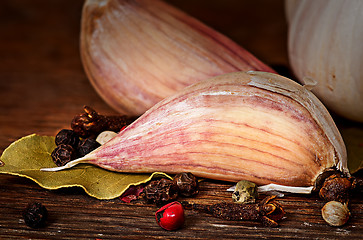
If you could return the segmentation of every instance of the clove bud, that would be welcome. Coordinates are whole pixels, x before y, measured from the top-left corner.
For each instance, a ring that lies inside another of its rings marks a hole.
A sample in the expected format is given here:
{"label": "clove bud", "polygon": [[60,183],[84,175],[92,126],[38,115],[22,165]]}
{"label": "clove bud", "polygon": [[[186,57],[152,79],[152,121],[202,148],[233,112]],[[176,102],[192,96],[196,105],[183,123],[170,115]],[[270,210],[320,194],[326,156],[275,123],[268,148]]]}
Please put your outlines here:
{"label": "clove bud", "polygon": [[100,114],[90,107],[88,106],[84,106],[84,112],[74,117],[71,123],[71,127],[76,134],[83,138],[95,137],[102,132],[107,130],[110,131],[119,132],[123,128],[131,123],[134,119],[131,118],[124,115],[118,116],[105,116]]}
{"label": "clove bud", "polygon": [[274,200],[277,196],[268,196],[259,203],[253,204],[240,204],[223,202],[221,203],[210,205],[192,204],[191,209],[208,213],[215,217],[224,219],[229,220],[248,220],[257,221],[261,222],[263,226],[270,227],[278,227],[278,222],[284,217],[285,213],[281,205]]}
{"label": "clove bud", "polygon": [[351,190],[355,188],[356,182],[355,178],[351,177],[346,177],[342,176],[339,174],[334,174],[330,176],[325,180],[323,185],[319,192],[319,196],[324,200],[329,201],[338,201],[344,203],[348,201]]}

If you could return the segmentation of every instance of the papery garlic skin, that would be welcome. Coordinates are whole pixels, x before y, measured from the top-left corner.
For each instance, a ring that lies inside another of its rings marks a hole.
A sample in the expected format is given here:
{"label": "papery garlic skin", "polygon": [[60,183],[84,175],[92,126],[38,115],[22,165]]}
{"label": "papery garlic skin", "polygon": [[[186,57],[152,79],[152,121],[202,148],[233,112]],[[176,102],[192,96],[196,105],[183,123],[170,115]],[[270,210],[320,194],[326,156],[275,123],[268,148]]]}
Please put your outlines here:
{"label": "papery garlic skin", "polygon": [[295,74],[303,84],[306,77],[313,79],[318,83],[312,90],[317,96],[329,109],[346,118],[357,121],[363,122],[363,28],[363,1],[359,0],[340,1],[322,0],[307,0],[301,1],[291,0],[287,0],[286,5],[287,19],[289,24],[288,41],[288,50],[290,63]]}
{"label": "papery garlic skin", "polygon": [[159,0],[87,0],[83,7],[80,47],[83,66],[90,81],[101,97],[111,106],[120,113],[130,115],[140,115],[159,101],[181,89],[196,82],[225,73],[238,71],[257,70],[275,72],[231,40],[181,11]]}
{"label": "papery garlic skin", "polygon": [[326,169],[335,166],[347,174],[346,151],[342,138],[328,112],[322,104],[310,91],[291,80],[275,74],[251,71],[226,74],[197,83],[158,103],[111,140],[83,158],[73,161],[62,167],[48,170],[62,170],[73,166],[78,163],[90,163],[113,171],[128,172],[147,172],[162,171],[167,173],[190,172],[200,177],[237,182],[244,179],[260,185],[272,183],[294,186],[313,186],[317,176]]}

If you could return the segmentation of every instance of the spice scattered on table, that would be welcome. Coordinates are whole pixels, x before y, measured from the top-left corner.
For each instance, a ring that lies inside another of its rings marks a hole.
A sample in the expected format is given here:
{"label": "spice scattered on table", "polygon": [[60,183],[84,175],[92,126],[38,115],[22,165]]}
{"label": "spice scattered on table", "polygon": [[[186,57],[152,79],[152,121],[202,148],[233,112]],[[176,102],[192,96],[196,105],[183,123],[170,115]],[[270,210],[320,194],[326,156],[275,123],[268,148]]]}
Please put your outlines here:
{"label": "spice scattered on table", "polygon": [[199,186],[198,179],[192,173],[188,172],[180,172],[182,173],[178,173],[173,179],[174,184],[178,187],[179,191],[179,194],[186,197],[189,197],[197,195],[199,192]]}
{"label": "spice scattered on table", "polygon": [[79,158],[84,156],[94,150],[100,146],[101,146],[95,139],[89,138],[87,138],[80,141],[77,150],[77,157]]}
{"label": "spice scattered on table", "polygon": [[172,180],[161,178],[163,179],[151,181],[144,189],[142,194],[145,200],[152,203],[160,204],[176,200],[178,196],[178,189],[177,187]]}
{"label": "spice scattered on table", "polygon": [[237,183],[234,191],[232,195],[232,199],[237,203],[255,203],[256,200],[258,196],[258,188],[256,184],[252,182],[246,180],[242,180]]}
{"label": "spice scattered on table", "polygon": [[166,230],[176,230],[182,227],[184,223],[185,220],[184,211],[182,204],[176,201],[168,204],[162,207],[155,213],[155,217],[157,222],[159,226]]}
{"label": "spice scattered on table", "polygon": [[77,148],[79,140],[79,136],[72,130],[66,129],[61,129],[57,134],[55,138],[55,144],[58,146],[62,144],[69,145],[73,147],[73,148]]}
{"label": "spice scattered on table", "polygon": [[319,192],[319,196],[324,200],[329,201],[338,201],[343,203],[348,201],[351,191],[355,188],[356,184],[356,182],[355,178],[342,176],[339,174],[333,174],[325,179],[325,180],[322,187]]}
{"label": "spice scattered on table", "polygon": [[321,188],[319,190],[319,194],[320,198],[328,202],[321,209],[322,218],[331,226],[341,226],[345,224],[349,219],[351,215],[349,209],[349,200],[352,192],[360,187],[359,181],[354,177],[348,177],[338,172],[336,172],[326,177],[322,184]]}
{"label": "spice scattered on table", "polygon": [[350,215],[350,212],[346,203],[342,203],[337,201],[328,201],[324,206],[321,211],[322,211],[322,216],[325,221],[331,226],[341,226],[345,224],[349,219]]}
{"label": "spice scattered on table", "polygon": [[144,186],[142,185],[138,185],[136,186],[130,186],[120,197],[121,201],[126,202],[124,203],[129,203],[134,200],[137,200],[141,195],[144,190]]}
{"label": "spice scattered on table", "polygon": [[38,202],[32,202],[34,203],[29,203],[23,212],[23,217],[26,224],[28,226],[32,228],[37,228],[44,227],[47,219],[48,217],[48,212],[45,206]]}
{"label": "spice scattered on table", "polygon": [[163,178],[156,180],[152,181],[146,185],[142,193],[143,198],[149,202],[159,204],[170,202],[176,200],[179,196],[190,197],[194,196],[199,193],[199,185],[198,180],[192,173],[186,172],[182,172],[177,174],[176,174],[173,180]]}
{"label": "spice scattered on table", "polygon": [[62,166],[69,162],[70,161],[76,158],[77,154],[75,150],[71,145],[61,144],[54,149],[51,155],[52,158],[54,162],[57,166]]}
{"label": "spice scattered on table", "polygon": [[74,117],[71,123],[71,128],[76,134],[82,138],[90,138],[88,137],[96,138],[98,134],[102,132],[107,130],[111,131],[118,132],[125,126],[130,124],[134,120],[132,117],[128,117],[124,115],[116,116],[108,116],[102,115],[97,112],[92,108],[88,106],[84,106],[84,112]]}
{"label": "spice scattered on table", "polygon": [[105,116],[98,113],[92,108],[88,106],[84,106],[84,112],[75,116],[71,122],[71,129],[63,129],[58,132],[55,138],[55,142],[57,146],[52,153],[52,158],[57,166],[63,166],[70,161],[84,156],[102,145],[97,140],[98,136],[106,131],[112,132],[116,135],[134,120],[134,118],[122,115],[120,116]]}
{"label": "spice scattered on table", "polygon": [[218,218],[229,220],[249,220],[262,222],[263,226],[270,227],[278,227],[278,222],[283,218],[285,214],[284,210],[281,205],[274,200],[277,196],[268,196],[258,203],[252,204],[240,204],[224,202],[211,205],[192,204],[191,208],[194,210],[201,211],[208,213]]}

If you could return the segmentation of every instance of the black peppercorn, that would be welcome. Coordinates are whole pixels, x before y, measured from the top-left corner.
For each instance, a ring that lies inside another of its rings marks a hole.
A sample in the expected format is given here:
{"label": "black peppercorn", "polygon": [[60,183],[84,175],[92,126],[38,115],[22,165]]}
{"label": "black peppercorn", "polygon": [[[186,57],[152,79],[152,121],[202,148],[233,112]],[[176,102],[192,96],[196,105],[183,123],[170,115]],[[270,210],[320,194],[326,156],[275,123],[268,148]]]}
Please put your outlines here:
{"label": "black peppercorn", "polygon": [[48,216],[48,212],[45,206],[44,207],[41,203],[35,202],[33,203],[29,203],[26,208],[23,212],[23,217],[26,224],[28,226],[32,228],[39,228],[44,226]]}
{"label": "black peppercorn", "polygon": [[190,197],[195,195],[199,193],[199,184],[197,179],[192,173],[188,172],[183,172],[181,173],[180,173],[175,176],[173,181],[175,185],[179,188],[179,194],[186,197]]}
{"label": "black peppercorn", "polygon": [[74,148],[77,148],[79,140],[79,136],[72,130],[66,129],[61,129],[63,130],[59,131],[55,138],[55,142],[57,146],[63,144],[70,145]]}
{"label": "black peppercorn", "polygon": [[70,161],[75,159],[76,157],[76,152],[72,146],[71,145],[61,144],[54,149],[51,155],[52,158],[54,162],[57,166],[62,166],[69,162]]}
{"label": "black peppercorn", "polygon": [[170,180],[162,178],[163,179],[151,181],[144,189],[142,195],[148,202],[159,204],[165,203],[171,201],[176,200],[178,196],[178,189],[176,185],[174,184],[172,180]]}
{"label": "black peppercorn", "polygon": [[88,139],[84,139],[81,141],[79,143],[77,150],[78,151],[77,154],[78,157],[82,157],[99,147],[100,145],[96,140],[91,138],[86,138]]}

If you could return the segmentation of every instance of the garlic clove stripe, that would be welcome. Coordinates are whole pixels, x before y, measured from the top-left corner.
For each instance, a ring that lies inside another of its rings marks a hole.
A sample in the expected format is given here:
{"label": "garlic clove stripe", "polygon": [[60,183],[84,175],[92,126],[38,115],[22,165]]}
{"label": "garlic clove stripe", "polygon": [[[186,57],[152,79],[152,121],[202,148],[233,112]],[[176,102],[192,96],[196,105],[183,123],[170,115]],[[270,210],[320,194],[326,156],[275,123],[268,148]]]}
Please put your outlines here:
{"label": "garlic clove stripe", "polygon": [[45,170],[60,170],[69,168],[79,163],[90,163],[113,171],[128,172],[147,172],[162,171],[167,173],[190,172],[200,177],[237,182],[242,179],[262,185],[271,183],[299,187],[311,187],[317,178],[326,168],[335,167],[348,174],[346,160],[346,150],[341,136],[328,112],[319,100],[307,89],[287,78],[271,73],[249,71],[225,74],[197,83],[158,103],[111,140],[86,156],[59,168]]}
{"label": "garlic clove stripe", "polygon": [[90,81],[101,97],[111,106],[122,114],[139,116],[162,99],[173,94],[187,86],[202,80],[225,73],[238,71],[257,70],[275,72],[250,53],[226,37],[178,9],[160,0],[135,0],[131,1],[123,0],[87,0],[83,8],[80,47],[82,62],[86,73]]}

